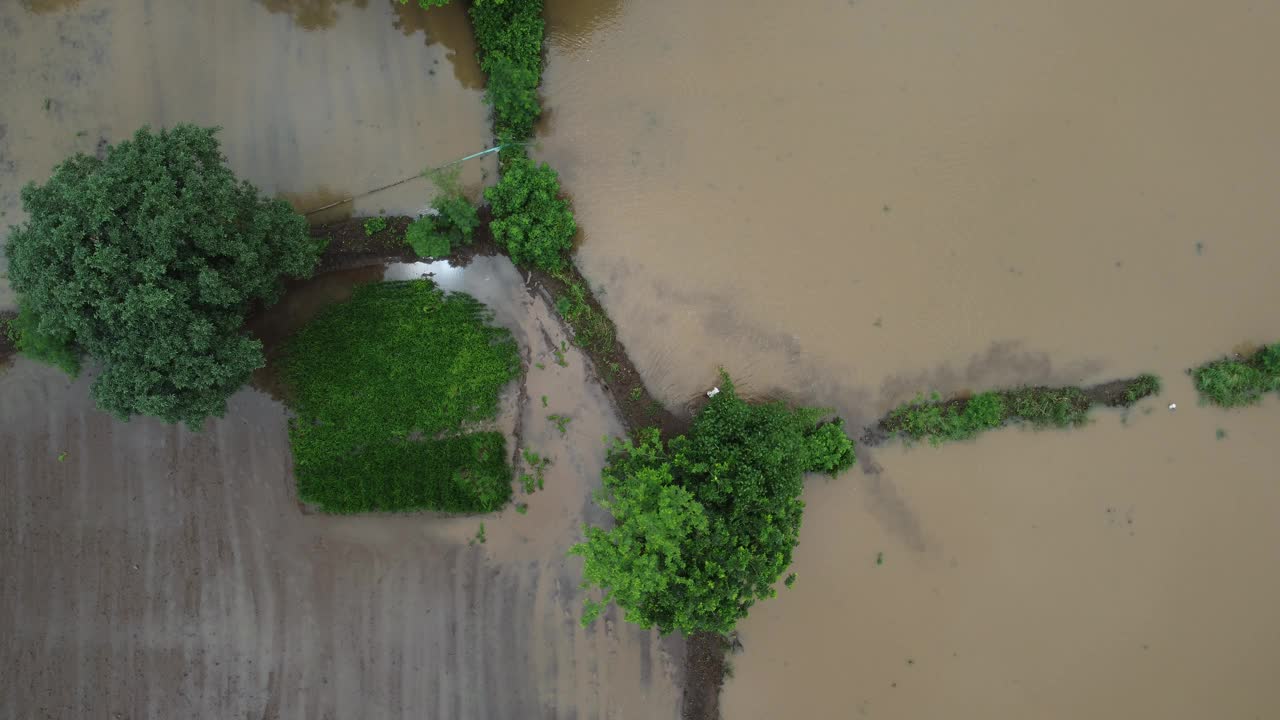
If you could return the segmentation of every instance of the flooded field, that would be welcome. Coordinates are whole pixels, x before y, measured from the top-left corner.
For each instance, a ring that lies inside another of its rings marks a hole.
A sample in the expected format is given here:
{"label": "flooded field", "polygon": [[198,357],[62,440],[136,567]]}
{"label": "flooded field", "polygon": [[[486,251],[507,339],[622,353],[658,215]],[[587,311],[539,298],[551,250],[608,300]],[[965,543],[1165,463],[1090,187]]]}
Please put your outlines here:
{"label": "flooded field", "polygon": [[[514,267],[505,259],[479,258],[464,271],[435,265],[394,267],[386,276],[400,280],[433,271],[443,287],[465,291],[500,309],[496,321],[512,329],[530,366],[525,397],[548,397],[548,410],[535,401],[520,406],[523,444],[553,459],[542,492],[518,497],[529,510],[465,518],[410,516],[331,517],[304,513],[294,491],[283,406],[259,391],[243,390],[232,399],[228,415],[197,434],[142,418],[121,424],[93,408],[86,386],[23,359],[0,376],[0,425],[6,443],[0,461],[0,485],[13,500],[0,509],[0,661],[7,689],[0,696],[0,717],[420,718],[579,717],[674,718],[679,714],[681,642],[641,631],[612,615],[585,630],[580,625],[579,561],[564,557],[585,521],[600,521],[590,498],[604,457],[600,436],[622,431],[609,400],[587,376],[586,359],[571,348],[564,368],[551,361],[552,349],[565,339],[549,306],[528,296]],[[283,315],[312,313],[324,298],[337,299],[355,282],[377,281],[374,273],[320,277],[278,310]],[[549,409],[574,418],[566,436],[544,419]],[[472,543],[483,520],[487,542]]]}
{"label": "flooded field", "polygon": [[[537,155],[558,169],[582,228],[577,257],[652,391],[674,409],[689,408],[725,365],[745,392],[834,406],[855,429],[922,391],[957,392],[1026,383],[1084,384],[1152,371],[1166,378],[1164,395],[1073,432],[1002,431],[943,448],[887,446],[863,452],[860,470],[808,485],[795,587],[756,607],[742,624],[721,706],[724,718],[1269,718],[1280,708],[1280,577],[1273,571],[1280,540],[1280,401],[1230,413],[1198,406],[1185,367],[1280,337],[1280,206],[1271,198],[1280,183],[1280,100],[1269,80],[1280,55],[1280,7],[1251,2],[838,0],[785,4],[755,0],[664,4],[617,0],[547,0],[548,60]],[[636,630],[613,613],[587,630],[578,625],[580,562],[563,554],[602,513],[591,501],[604,457],[600,437],[623,431],[617,411],[572,347],[562,368],[551,357],[566,337],[553,312],[506,259],[479,258],[464,270],[439,264],[344,270],[300,286],[250,327],[272,342],[359,283],[422,275],[487,301],[520,343],[530,374],[502,421],[553,463],[525,515],[332,517],[306,512],[294,493],[284,408],[269,372],[233,398],[227,416],[198,433],[148,420],[117,422],[92,407],[87,385],[20,358],[0,376],[0,513],[0,717],[672,718],[680,714],[682,641]],[[308,211],[484,149],[492,139],[463,3],[428,12],[390,0],[123,1],[14,0],[0,4],[0,228],[23,220],[19,191],[74,151],[96,153],[147,123],[222,125],[223,150],[236,174]],[[325,214],[413,213],[427,204],[432,188],[419,178]],[[462,181],[474,191],[494,174],[494,158],[468,164]],[[563,435],[545,416],[574,418]],[[0,311],[14,303],[0,275]]]}
{"label": "flooded field", "polygon": [[[126,139],[141,125],[168,126],[181,122],[221,126],[222,148],[234,172],[269,193],[281,193],[303,212],[405,178],[486,148],[490,137],[469,24],[460,5],[430,12],[386,0],[347,2],[328,0],[276,0],[233,2],[110,0],[32,4],[0,2],[0,213],[0,228],[23,219],[19,191],[26,182],[47,180],[53,166],[74,152],[94,153],[103,145]],[[419,179],[338,209],[348,214],[411,213],[427,205],[432,187]],[[492,159],[468,162],[462,181],[476,187],[495,166]],[[6,282],[0,282],[0,309],[12,305]]]}
{"label": "flooded field", "polygon": [[542,156],[560,170],[584,231],[578,253],[649,386],[675,406],[705,390],[722,363],[750,390],[832,405],[862,423],[922,390],[949,392],[1020,383],[1086,383],[1150,370],[1165,376],[1166,392],[1124,418],[1112,413],[1082,432],[1040,434],[1010,430],[947,449],[881,449],[864,460],[864,473],[809,486],[794,589],[752,611],[722,700],[725,718],[820,717],[1270,717],[1280,704],[1269,670],[1280,664],[1280,589],[1269,562],[1280,542],[1277,474],[1280,403],[1230,413],[1198,407],[1185,368],[1241,346],[1279,339],[1280,206],[1270,198],[1280,181],[1280,97],[1269,90],[1280,8],[1244,2],[982,2],[654,3],[551,1]]}

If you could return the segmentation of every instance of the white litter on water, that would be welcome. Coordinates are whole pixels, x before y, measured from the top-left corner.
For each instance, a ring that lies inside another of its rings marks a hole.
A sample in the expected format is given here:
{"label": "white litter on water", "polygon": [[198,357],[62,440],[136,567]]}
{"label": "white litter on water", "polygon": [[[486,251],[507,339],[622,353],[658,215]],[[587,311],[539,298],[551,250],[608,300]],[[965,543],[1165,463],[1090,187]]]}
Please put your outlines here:
{"label": "white litter on water", "polygon": [[1175,411],[1177,408],[1177,404],[1175,403],[1171,403],[1167,408],[1171,411]]}
{"label": "white litter on water", "polygon": [[720,390],[718,387],[714,387],[706,393],[708,398],[712,398],[719,394]]}

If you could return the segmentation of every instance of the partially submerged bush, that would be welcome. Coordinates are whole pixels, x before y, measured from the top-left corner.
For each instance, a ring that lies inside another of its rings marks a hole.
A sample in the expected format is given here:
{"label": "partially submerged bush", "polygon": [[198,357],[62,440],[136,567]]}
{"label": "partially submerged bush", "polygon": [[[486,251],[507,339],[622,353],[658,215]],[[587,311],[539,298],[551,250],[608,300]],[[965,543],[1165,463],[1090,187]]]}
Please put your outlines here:
{"label": "partially submerged bush", "polygon": [[1237,407],[1257,403],[1265,393],[1280,390],[1280,342],[1262,348],[1247,358],[1238,357],[1225,358],[1202,365],[1189,371],[1202,398],[1210,403],[1223,407]]}
{"label": "partially submerged bush", "polygon": [[497,415],[500,390],[520,372],[517,346],[507,330],[488,325],[493,315],[479,302],[461,293],[445,294],[428,280],[372,284],[358,288],[349,301],[328,308],[290,340],[286,348],[285,376],[297,416],[290,428],[299,496],[326,512],[343,513],[429,509],[456,512],[488,512],[499,508],[510,499],[512,474],[501,433],[474,429]]}
{"label": "partially submerged bush", "polygon": [[[427,9],[444,6],[448,4],[450,0],[416,0],[417,4],[423,9]],[[402,4],[408,4],[408,0],[397,0]]]}
{"label": "partially submerged bush", "polygon": [[756,601],[775,595],[773,587],[790,564],[804,508],[800,496],[805,472],[839,473],[854,462],[853,443],[844,435],[841,422],[819,423],[824,411],[808,408],[793,410],[779,403],[749,404],[739,397],[727,375],[722,378],[720,393],[698,414],[688,435],[663,444],[656,429],[639,432],[636,442],[614,441],[602,479],[608,495],[600,501],[614,515],[614,528],[587,527],[586,540],[570,551],[585,558],[585,584],[604,590],[600,601],[587,601],[583,621],[588,624],[612,601],[624,610],[626,619],[646,628],[655,626],[662,632],[729,632]]}
{"label": "partially submerged bush", "polygon": [[1158,376],[1143,374],[1129,380],[1106,383],[1085,390],[1075,387],[1025,387],[1009,390],[984,392],[967,398],[956,398],[944,401],[935,394],[933,401],[920,397],[893,410],[882,420],[879,427],[890,435],[899,434],[912,441],[927,439],[931,444],[969,439],[989,430],[1011,423],[1023,422],[1038,428],[1064,428],[1087,424],[1090,409],[1097,404],[1119,407],[1128,407],[1160,391],[1161,383]]}
{"label": "partially submerged bush", "polygon": [[198,428],[207,416],[223,414],[227,400],[264,361],[260,343],[240,332],[247,312],[254,301],[274,302],[281,289],[280,277],[309,277],[317,263],[320,247],[309,238],[305,221],[282,201],[262,199],[252,185],[237,180],[224,163],[214,130],[182,124],[168,131],[139,130],[132,139],[109,148],[104,159],[78,154],[60,164],[45,185],[28,185],[21,194],[30,220],[14,229],[6,247],[11,282],[21,301],[17,344],[31,355],[74,373],[83,354],[103,365],[91,391],[99,406],[120,418],[146,414]]}
{"label": "partially submerged bush", "polygon": [[571,247],[577,226],[567,201],[560,197],[560,186],[557,173],[545,163],[537,164],[521,154],[505,164],[502,177],[498,184],[485,190],[485,196],[492,208],[494,217],[489,226],[496,242],[507,249],[513,261],[522,265],[530,265],[549,271],[559,270],[567,264],[565,256]]}

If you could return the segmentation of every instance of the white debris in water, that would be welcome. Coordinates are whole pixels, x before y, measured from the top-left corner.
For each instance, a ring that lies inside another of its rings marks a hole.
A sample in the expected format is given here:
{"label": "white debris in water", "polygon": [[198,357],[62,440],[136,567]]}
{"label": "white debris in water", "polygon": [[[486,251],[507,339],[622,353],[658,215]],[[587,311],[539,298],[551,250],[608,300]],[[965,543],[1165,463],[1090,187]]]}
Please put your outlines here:
{"label": "white debris in water", "polygon": [[708,398],[713,398],[719,394],[720,390],[718,387],[714,387],[706,393]]}
{"label": "white debris in water", "polygon": [[1171,403],[1167,408],[1171,411],[1175,411],[1177,408],[1177,404],[1175,403]]}

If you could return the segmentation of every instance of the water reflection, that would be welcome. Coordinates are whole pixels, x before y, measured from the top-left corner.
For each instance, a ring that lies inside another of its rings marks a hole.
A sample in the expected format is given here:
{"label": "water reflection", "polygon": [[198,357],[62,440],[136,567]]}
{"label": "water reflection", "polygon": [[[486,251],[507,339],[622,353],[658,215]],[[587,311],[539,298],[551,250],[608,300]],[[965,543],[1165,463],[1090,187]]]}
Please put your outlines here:
{"label": "water reflection", "polygon": [[368,0],[258,0],[262,5],[272,13],[286,13],[292,16],[297,25],[307,30],[327,29],[334,26],[338,18],[337,5],[351,3],[354,7],[363,9],[368,6]]}
{"label": "water reflection", "polygon": [[[477,61],[474,37],[463,4],[459,2],[452,2],[445,6],[426,10],[413,2],[402,4],[394,0],[390,0],[396,15],[394,26],[407,36],[422,31],[427,44],[440,43],[447,49],[446,59],[453,65],[455,77],[467,88],[483,89],[485,80]],[[434,68],[427,73],[435,74]]]}

